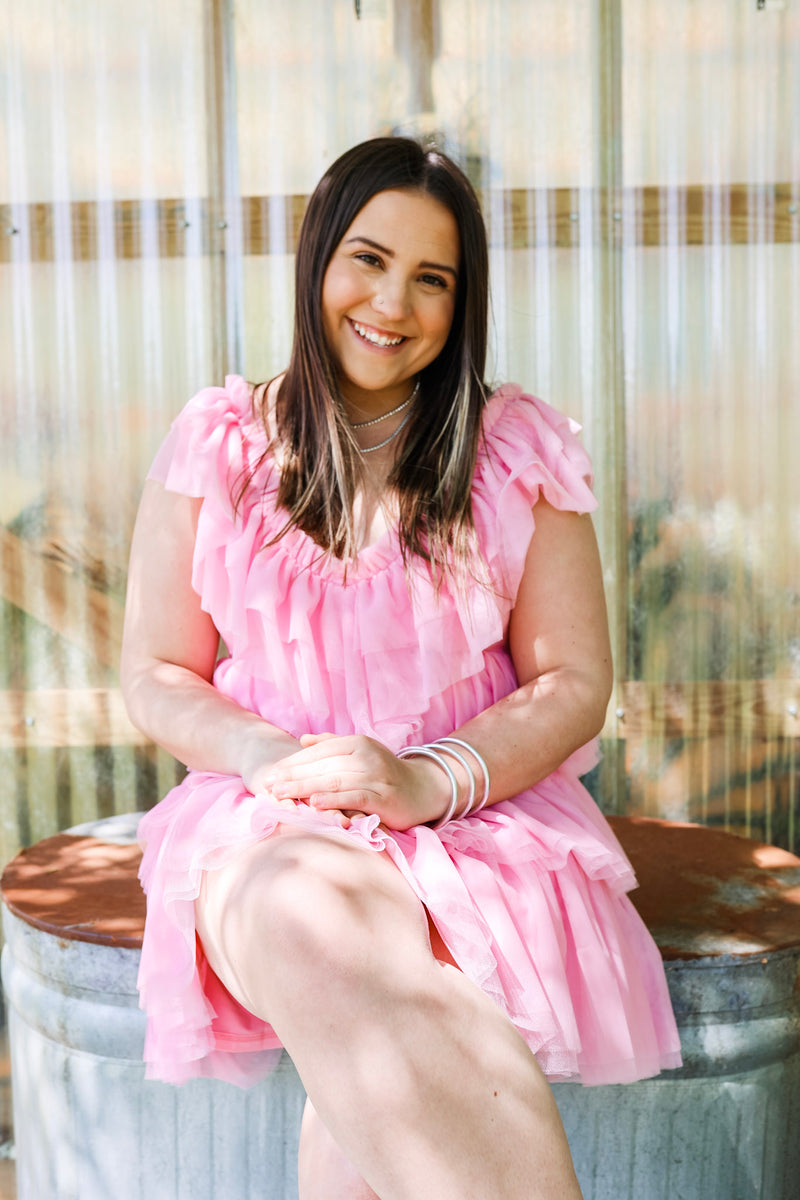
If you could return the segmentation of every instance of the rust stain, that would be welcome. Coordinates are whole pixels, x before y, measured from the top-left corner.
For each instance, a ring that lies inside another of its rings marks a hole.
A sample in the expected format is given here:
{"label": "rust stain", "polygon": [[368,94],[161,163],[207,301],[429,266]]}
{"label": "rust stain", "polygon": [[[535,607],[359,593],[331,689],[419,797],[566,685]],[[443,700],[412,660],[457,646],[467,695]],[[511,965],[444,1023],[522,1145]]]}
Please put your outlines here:
{"label": "rust stain", "polygon": [[632,863],[640,885],[630,897],[660,947],[663,959],[689,959],[717,954],[759,954],[800,945],[800,859],[786,851],[747,838],[697,825],[636,817],[610,817],[610,823]]}
{"label": "rust stain", "polygon": [[[800,859],[788,852],[732,834],[695,825],[637,817],[610,817],[610,823],[632,863],[640,885],[630,897],[656,940],[664,959],[686,959],[725,954],[761,955],[800,944]],[[0,884],[3,899],[11,912],[30,924],[61,938],[134,948],[141,947],[146,905],[138,880],[141,852],[137,846],[109,844],[92,837],[59,834],[22,851],[4,870]]]}
{"label": "rust stain", "polygon": [[110,844],[92,837],[59,834],[25,849],[7,865],[0,881],[2,897],[10,911],[28,923],[61,939],[76,940],[133,948],[141,948],[145,914],[145,898],[138,881],[141,852],[138,846]]}

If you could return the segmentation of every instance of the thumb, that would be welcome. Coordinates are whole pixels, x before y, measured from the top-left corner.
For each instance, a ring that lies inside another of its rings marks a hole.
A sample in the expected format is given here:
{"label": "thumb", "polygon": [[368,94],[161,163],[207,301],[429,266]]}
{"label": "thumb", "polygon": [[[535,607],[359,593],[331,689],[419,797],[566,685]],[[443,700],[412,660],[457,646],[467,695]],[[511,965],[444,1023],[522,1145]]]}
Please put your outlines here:
{"label": "thumb", "polygon": [[309,747],[338,736],[330,732],[324,732],[317,734],[304,734],[300,736],[299,740],[302,747]]}

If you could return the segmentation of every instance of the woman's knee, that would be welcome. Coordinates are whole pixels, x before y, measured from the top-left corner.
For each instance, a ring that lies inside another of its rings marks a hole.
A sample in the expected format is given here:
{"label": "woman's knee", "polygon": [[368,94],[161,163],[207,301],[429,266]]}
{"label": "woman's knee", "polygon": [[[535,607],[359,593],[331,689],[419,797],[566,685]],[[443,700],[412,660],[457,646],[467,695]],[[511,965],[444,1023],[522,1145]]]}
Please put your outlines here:
{"label": "woman's knee", "polygon": [[317,837],[286,834],[261,842],[219,872],[208,873],[198,905],[198,930],[212,965],[221,955],[234,956],[239,964],[248,956],[268,957],[276,968],[322,972],[329,982],[338,965],[346,973],[364,958],[365,944],[378,953],[381,931],[402,923],[400,913],[423,933],[425,925],[423,909],[391,863],[376,864],[374,852]]}

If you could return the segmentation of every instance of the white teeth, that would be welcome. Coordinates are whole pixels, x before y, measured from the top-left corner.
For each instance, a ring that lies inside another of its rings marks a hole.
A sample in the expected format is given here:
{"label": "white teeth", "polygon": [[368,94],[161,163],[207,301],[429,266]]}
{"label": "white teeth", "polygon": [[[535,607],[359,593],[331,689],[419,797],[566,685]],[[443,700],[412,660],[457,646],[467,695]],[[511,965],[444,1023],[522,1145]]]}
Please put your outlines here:
{"label": "white teeth", "polygon": [[353,323],[354,327],[361,337],[373,344],[378,345],[383,347],[399,345],[405,339],[401,336],[394,338],[376,334],[370,330],[354,321]]}

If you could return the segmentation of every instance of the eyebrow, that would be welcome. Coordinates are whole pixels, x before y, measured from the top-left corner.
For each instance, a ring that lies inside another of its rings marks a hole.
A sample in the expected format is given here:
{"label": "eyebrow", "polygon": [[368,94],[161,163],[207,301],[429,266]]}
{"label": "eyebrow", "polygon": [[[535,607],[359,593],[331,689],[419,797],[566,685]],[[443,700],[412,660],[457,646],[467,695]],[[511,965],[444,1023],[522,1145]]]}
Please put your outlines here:
{"label": "eyebrow", "polygon": [[[370,238],[361,235],[357,235],[348,239],[345,244],[349,244],[353,242],[361,242],[379,251],[390,258],[395,258],[395,252]],[[439,270],[451,274],[456,281],[458,278],[457,271],[449,265],[427,261],[423,261],[418,264],[422,268]]]}

